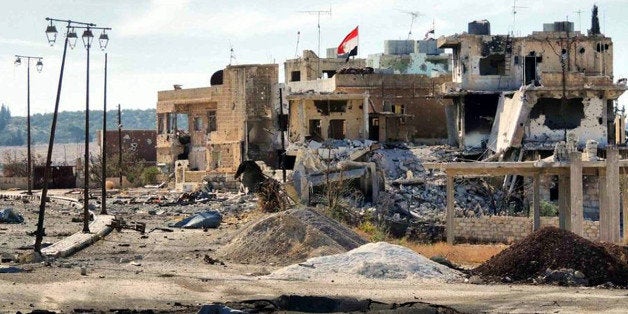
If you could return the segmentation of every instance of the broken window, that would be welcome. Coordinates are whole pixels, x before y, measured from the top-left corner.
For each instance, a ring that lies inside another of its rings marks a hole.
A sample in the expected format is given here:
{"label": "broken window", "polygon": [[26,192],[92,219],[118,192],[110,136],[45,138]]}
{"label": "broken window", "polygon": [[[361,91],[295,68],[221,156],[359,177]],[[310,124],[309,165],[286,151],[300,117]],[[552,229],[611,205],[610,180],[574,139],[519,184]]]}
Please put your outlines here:
{"label": "broken window", "polygon": [[471,147],[485,147],[487,144],[497,110],[500,94],[468,94],[464,99],[464,111],[465,145]]}
{"label": "broken window", "polygon": [[580,126],[582,120],[585,117],[584,112],[583,98],[578,98],[566,99],[564,106],[561,98],[539,98],[537,102],[532,109],[530,113],[530,119],[536,119],[544,115],[544,125],[553,130],[574,129]]}
{"label": "broken window", "polygon": [[314,104],[320,114],[325,116],[331,113],[335,112],[339,113],[346,112],[348,100],[314,100]]}
{"label": "broken window", "polygon": [[212,111],[214,110],[207,112],[208,121],[207,128],[207,133],[209,133],[217,130],[216,115],[216,111]]}
{"label": "broken window", "polygon": [[[392,112],[396,114],[402,115],[405,114],[405,106],[403,105],[392,105]],[[406,118],[402,116],[399,119],[400,124],[405,124],[406,120]]]}
{"label": "broken window", "polygon": [[338,139],[345,139],[345,120],[341,119],[332,119],[331,121],[330,119],[329,132],[329,138]]}
{"label": "broken window", "polygon": [[299,71],[292,71],[291,74],[291,80],[289,81],[300,81],[301,79],[301,72]]}
{"label": "broken window", "polygon": [[167,129],[167,120],[166,115],[168,114],[158,114],[158,134],[164,134],[166,129]]}
{"label": "broken window", "polygon": [[537,72],[537,64],[541,62],[543,58],[539,57],[531,56],[526,56],[524,60],[525,64],[524,63],[525,71],[525,85],[532,84],[530,83],[535,83],[535,86],[538,81]]}
{"label": "broken window", "polygon": [[310,119],[309,122],[309,136],[310,136],[312,140],[322,141],[323,140],[322,135],[321,120],[319,119]]}
{"label": "broken window", "polygon": [[201,131],[203,127],[203,122],[201,117],[194,117],[194,131]]}
{"label": "broken window", "polygon": [[334,70],[324,70],[323,73],[323,77],[326,78],[332,78],[336,73],[336,71]]}
{"label": "broken window", "polygon": [[506,65],[505,58],[504,54],[493,54],[483,58],[481,58],[479,62],[480,75],[505,75],[505,71]]}

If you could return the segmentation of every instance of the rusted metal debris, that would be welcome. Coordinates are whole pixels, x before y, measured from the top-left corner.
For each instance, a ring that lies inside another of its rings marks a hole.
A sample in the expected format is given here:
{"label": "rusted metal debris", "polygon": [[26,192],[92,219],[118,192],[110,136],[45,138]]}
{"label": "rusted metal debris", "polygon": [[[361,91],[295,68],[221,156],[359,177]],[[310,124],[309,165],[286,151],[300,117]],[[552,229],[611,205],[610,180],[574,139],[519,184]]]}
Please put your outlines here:
{"label": "rusted metal debris", "polygon": [[118,231],[119,233],[123,229],[128,229],[137,231],[143,234],[145,233],[146,223],[133,221],[127,223],[124,219],[122,219],[114,218],[109,226],[110,227]]}

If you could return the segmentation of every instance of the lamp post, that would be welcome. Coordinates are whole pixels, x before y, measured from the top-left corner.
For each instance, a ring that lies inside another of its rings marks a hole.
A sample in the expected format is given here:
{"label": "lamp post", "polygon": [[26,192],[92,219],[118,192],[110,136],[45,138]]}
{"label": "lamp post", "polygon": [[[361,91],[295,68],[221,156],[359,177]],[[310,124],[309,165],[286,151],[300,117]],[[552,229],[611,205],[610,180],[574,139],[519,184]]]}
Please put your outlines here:
{"label": "lamp post", "polygon": [[89,211],[88,207],[89,203],[89,110],[90,112],[89,103],[90,71],[90,50],[94,36],[91,29],[98,29],[103,31],[103,32],[99,40],[101,49],[104,50],[108,42],[108,36],[105,32],[106,30],[110,30],[110,28],[95,27],[89,25],[85,27],[76,27],[74,28],[84,29],[82,36],[82,40],[86,49],[86,92],[85,127],[85,139],[84,144],[85,148],[84,153],[84,177],[83,200],[83,233],[89,233]]}
{"label": "lamp post", "polygon": [[15,55],[16,59],[14,63],[18,67],[21,63],[21,59],[27,59],[27,194],[32,196],[32,165],[31,142],[31,135],[30,112],[30,64],[31,59],[37,59],[36,68],[37,72],[41,73],[43,66],[42,57],[38,57],[19,55]]}
{"label": "lamp post", "polygon": [[52,123],[44,171],[44,180],[42,188],[41,200],[39,210],[35,244],[34,245],[34,251],[41,254],[41,243],[43,239],[44,230],[43,223],[44,225],[45,208],[47,197],[48,185],[51,174],[51,161],[59,106],[67,49],[71,38],[75,44],[76,34],[74,31],[75,26],[95,27],[97,24],[75,21],[50,18],[45,18],[49,23],[45,32],[49,44],[53,46],[56,40],[58,32],[53,22],[58,22],[67,23],[66,30],[66,36],[64,42],[64,46],[58,84]]}

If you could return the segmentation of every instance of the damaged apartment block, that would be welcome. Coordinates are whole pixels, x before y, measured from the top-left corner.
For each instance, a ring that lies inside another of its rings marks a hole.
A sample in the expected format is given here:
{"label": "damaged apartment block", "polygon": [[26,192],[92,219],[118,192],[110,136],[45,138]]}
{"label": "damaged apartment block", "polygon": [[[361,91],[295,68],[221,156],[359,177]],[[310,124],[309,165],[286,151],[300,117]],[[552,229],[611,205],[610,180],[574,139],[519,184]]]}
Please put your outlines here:
{"label": "damaged apartment block", "polygon": [[260,160],[273,165],[276,159],[276,139],[273,130],[277,129],[277,115],[273,105],[278,102],[276,95],[278,86],[278,64],[230,66],[213,74],[210,87],[183,89],[178,85],[172,90],[158,92],[157,115],[158,132],[157,137],[157,162],[174,174],[179,188],[187,182],[199,182],[207,175],[223,176],[235,173],[241,162],[245,160]]}

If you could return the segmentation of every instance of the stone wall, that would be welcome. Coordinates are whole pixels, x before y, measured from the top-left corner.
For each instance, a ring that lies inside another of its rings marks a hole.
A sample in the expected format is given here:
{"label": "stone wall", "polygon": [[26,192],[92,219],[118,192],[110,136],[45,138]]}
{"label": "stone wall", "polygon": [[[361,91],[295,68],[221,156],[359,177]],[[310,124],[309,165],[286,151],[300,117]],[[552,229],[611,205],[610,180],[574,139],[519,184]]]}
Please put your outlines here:
{"label": "stone wall", "polygon": [[[486,216],[478,218],[454,218],[454,224],[456,241],[487,242],[497,242],[510,243],[521,239],[528,235],[532,232],[533,222],[531,218],[525,217],[495,216]],[[585,220],[583,226],[585,237],[590,240],[597,241],[599,237],[599,221],[593,221]],[[558,227],[558,217],[541,217],[541,227],[550,226]]]}

